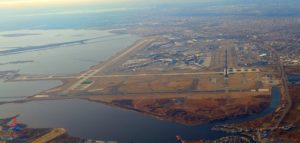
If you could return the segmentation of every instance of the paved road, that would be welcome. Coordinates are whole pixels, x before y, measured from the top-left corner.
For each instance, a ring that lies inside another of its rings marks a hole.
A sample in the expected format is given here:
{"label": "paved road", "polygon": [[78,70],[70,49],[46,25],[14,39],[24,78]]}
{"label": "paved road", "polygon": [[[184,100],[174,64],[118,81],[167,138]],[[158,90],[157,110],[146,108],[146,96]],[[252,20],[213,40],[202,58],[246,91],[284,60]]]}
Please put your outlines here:
{"label": "paved road", "polygon": [[291,108],[292,106],[292,102],[291,98],[289,94],[287,79],[287,76],[284,70],[284,68],[282,62],[281,62],[279,57],[280,57],[279,53],[274,49],[272,47],[268,47],[276,57],[276,59],[277,59],[280,70],[281,78],[282,78],[282,82],[284,89],[284,94],[286,101],[287,99],[287,104],[284,110],[275,126],[276,127],[278,127]]}
{"label": "paved road", "polygon": [[[192,73],[156,73],[150,74],[152,73],[146,74],[127,74],[109,75],[98,75],[88,76],[91,78],[99,78],[106,77],[104,78],[115,77],[136,77],[153,76],[173,76],[190,75],[203,75],[220,74],[224,74],[224,72],[196,72]],[[25,76],[17,78],[15,80],[25,81],[28,80],[52,80],[67,79],[78,78],[78,76],[65,76],[67,77],[59,76],[61,77],[53,76],[37,77],[31,76]]]}
{"label": "paved road", "polygon": [[224,69],[225,64],[224,66],[225,52],[225,48],[223,47],[221,47],[217,49],[212,53],[211,65],[210,63],[210,68],[215,69]]}
{"label": "paved road", "polygon": [[57,76],[53,75],[39,76],[28,76],[25,75],[18,77],[12,80],[15,81],[23,81],[38,80],[56,80],[67,79],[78,78],[78,76]]}
{"label": "paved road", "polygon": [[49,142],[54,139],[64,134],[65,134],[66,130],[62,128],[57,128],[53,129],[48,133],[40,137],[33,141],[31,142],[34,143],[45,143]]}
{"label": "paved road", "polygon": [[202,75],[217,74],[223,74],[223,72],[197,72],[193,73],[165,73],[149,74],[142,74],[126,75],[107,75],[91,76],[94,77],[136,77],[151,76],[173,76],[188,75]]}
{"label": "paved road", "polygon": [[292,106],[292,102],[291,98],[289,94],[287,79],[287,76],[284,70],[283,64],[280,61],[280,69],[281,73],[282,81],[284,88],[284,93],[286,97],[287,103],[287,104],[283,113],[282,114],[275,127],[278,127],[283,120],[284,118],[288,113]]}
{"label": "paved road", "polygon": [[86,73],[82,73],[86,76],[81,76],[80,75],[81,79],[75,83],[70,87],[66,90],[69,91],[73,90],[75,89],[81,85],[81,83],[87,80],[96,74],[100,72],[104,69],[110,66],[111,66],[122,58],[126,56],[134,50],[138,48],[139,48],[144,45],[149,44],[155,40],[153,39],[147,39],[140,41],[136,44],[131,47],[127,50],[122,53],[114,58],[108,61],[101,66],[97,69],[94,69],[92,72],[88,71]]}

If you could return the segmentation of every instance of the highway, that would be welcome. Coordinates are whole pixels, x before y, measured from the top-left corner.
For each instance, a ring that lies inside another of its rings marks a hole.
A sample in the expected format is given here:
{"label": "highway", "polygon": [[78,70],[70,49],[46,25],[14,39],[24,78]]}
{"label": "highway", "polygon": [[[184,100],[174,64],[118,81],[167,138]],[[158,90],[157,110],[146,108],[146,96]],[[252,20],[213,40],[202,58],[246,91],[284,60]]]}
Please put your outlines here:
{"label": "highway", "polygon": [[[283,65],[281,61],[279,61],[279,65],[282,79],[282,83],[284,88],[285,98],[287,102],[287,104],[284,111],[283,112],[280,117],[280,118],[277,123],[275,127],[278,127],[283,120],[284,118],[287,114],[291,108],[292,106],[292,102],[291,98],[289,94],[287,79],[287,76],[284,69]],[[279,55],[276,51],[276,54],[279,58]]]}
{"label": "highway", "polygon": [[291,108],[292,106],[292,102],[291,98],[289,94],[287,79],[287,75],[286,74],[282,63],[280,59],[280,54],[274,49],[270,46],[268,47],[267,47],[273,54],[274,55],[276,60],[277,60],[277,65],[278,65],[280,69],[280,73],[282,81],[284,92],[283,91],[286,100],[287,102],[286,106],[284,110],[279,119],[274,127],[276,128],[279,127],[280,123],[282,122],[284,118],[287,114]]}

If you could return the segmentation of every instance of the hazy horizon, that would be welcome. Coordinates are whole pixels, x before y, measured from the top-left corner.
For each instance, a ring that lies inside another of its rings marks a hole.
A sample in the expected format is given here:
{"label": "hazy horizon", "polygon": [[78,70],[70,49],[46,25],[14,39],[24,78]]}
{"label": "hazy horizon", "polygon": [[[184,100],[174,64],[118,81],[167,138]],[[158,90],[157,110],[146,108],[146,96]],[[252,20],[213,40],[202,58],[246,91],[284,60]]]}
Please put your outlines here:
{"label": "hazy horizon", "polygon": [[143,0],[113,0],[109,1],[103,0],[77,0],[73,1],[67,0],[0,0],[0,18],[2,22],[0,24],[0,30],[31,29],[39,29],[74,28],[79,28],[102,27],[116,25],[124,25],[135,22],[141,22],[142,18],[147,17],[154,17],[162,15],[167,15],[171,16],[178,13],[182,15],[202,16],[209,15],[234,16],[238,15],[251,16],[288,16],[299,15],[300,11],[296,8],[300,1],[288,0],[289,3],[278,0],[276,1],[267,0],[262,2],[257,0],[252,1],[244,0],[243,1],[233,0],[226,1],[224,0],[211,0],[213,1],[203,0],[198,1],[194,0],[190,0],[188,4],[183,0],[174,0],[176,1],[166,0],[162,1],[154,0],[150,2]]}

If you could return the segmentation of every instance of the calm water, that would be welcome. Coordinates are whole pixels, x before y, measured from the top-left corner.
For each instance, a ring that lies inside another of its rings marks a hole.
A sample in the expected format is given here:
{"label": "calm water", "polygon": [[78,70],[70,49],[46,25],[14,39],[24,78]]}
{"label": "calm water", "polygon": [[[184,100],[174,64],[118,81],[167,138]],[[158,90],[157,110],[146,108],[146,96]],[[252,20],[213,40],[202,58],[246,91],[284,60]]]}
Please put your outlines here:
{"label": "calm water", "polygon": [[251,120],[263,116],[272,112],[278,106],[280,99],[280,93],[278,88],[274,87],[271,94],[273,94],[271,104],[266,110],[261,113],[246,117],[239,118],[221,122],[201,125],[197,126],[187,126],[169,121],[160,120],[153,117],[147,116],[140,113],[112,107],[98,103],[81,100],[42,101],[38,101],[21,104],[7,104],[0,106],[0,113],[4,116],[10,116],[17,113],[21,113],[20,121],[27,124],[31,127],[37,127],[41,128],[46,127],[63,127],[67,129],[71,135],[85,138],[109,141],[117,141],[120,143],[175,143],[175,135],[180,135],[186,139],[214,139],[225,136],[227,134],[210,130],[215,124],[234,123]]}
{"label": "calm water", "polygon": [[40,35],[33,35],[17,37],[0,37],[0,41],[6,41],[1,44],[0,49],[4,50],[18,48],[23,48],[35,46],[45,46],[53,44],[80,40],[85,39],[93,39],[82,43],[67,45],[63,45],[51,47],[41,50],[29,51],[21,53],[0,56],[0,63],[5,63],[13,61],[25,61],[32,60],[33,62],[18,64],[14,64],[0,65],[0,70],[20,70],[21,73],[26,74],[67,74],[76,73],[88,69],[89,67],[107,59],[116,53],[132,44],[137,38],[136,36],[128,35],[118,35],[112,34],[107,31],[87,30],[31,30],[30,32],[25,30],[26,31],[16,31],[1,33],[3,35],[20,33],[19,34],[25,33],[38,34]]}
{"label": "calm water", "polygon": [[112,140],[122,143],[129,143],[133,141],[136,143],[174,143],[175,139],[175,135],[179,134],[185,137],[193,138],[198,137],[212,138],[223,136],[223,133],[210,132],[211,124],[191,127],[168,121],[164,121],[135,112],[116,108],[97,103],[92,103],[87,101],[75,100],[64,100],[62,101],[48,101],[34,102],[22,104],[10,104],[2,106],[0,110],[13,110],[21,113],[20,121],[25,123],[33,127],[63,127],[67,128],[70,134],[73,135],[82,137],[109,141]]}
{"label": "calm water", "polygon": [[[31,51],[30,50],[15,54],[0,55],[0,71],[13,70],[19,70],[21,74],[67,74],[78,73],[89,68],[89,67],[107,59],[116,53],[132,44],[137,38],[136,36],[128,35],[117,35],[107,32],[109,31],[87,30],[22,30],[16,31],[0,32],[0,39],[1,43],[0,48],[0,52],[10,49],[21,49],[36,46],[45,47],[47,48]],[[19,97],[30,96],[44,90],[52,88],[61,84],[61,82],[57,81],[20,82],[6,83],[0,80],[0,101],[3,101],[19,99],[13,97]],[[53,44],[81,40],[84,39],[91,39],[83,43],[79,43],[46,47]],[[15,62],[16,61],[34,61],[30,62],[17,64],[2,64],[5,63]]]}
{"label": "calm water", "polygon": [[31,96],[37,93],[55,86],[62,84],[60,81],[42,81],[18,82],[4,82],[0,80],[0,101],[7,101],[18,100],[27,97],[27,96]]}
{"label": "calm water", "polygon": [[288,77],[288,82],[292,84],[300,84],[300,74],[289,74]]}

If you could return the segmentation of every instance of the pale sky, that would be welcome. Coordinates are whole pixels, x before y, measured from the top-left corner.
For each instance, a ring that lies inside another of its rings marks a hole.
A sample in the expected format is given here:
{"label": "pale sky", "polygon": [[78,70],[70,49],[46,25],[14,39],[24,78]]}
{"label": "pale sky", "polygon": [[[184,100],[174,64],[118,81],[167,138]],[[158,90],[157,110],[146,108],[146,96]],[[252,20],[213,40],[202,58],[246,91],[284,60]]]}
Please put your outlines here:
{"label": "pale sky", "polygon": [[81,4],[95,3],[99,4],[104,3],[102,4],[117,3],[125,3],[131,1],[135,1],[133,0],[0,0],[0,9],[4,9],[21,8],[28,8],[41,7],[45,7],[57,5],[64,5]]}
{"label": "pale sky", "polygon": [[54,6],[62,6],[66,5],[67,6],[72,5],[91,4],[95,4],[99,5],[104,4],[102,5],[109,4],[127,4],[131,2],[138,3],[151,4],[155,3],[159,3],[172,2],[170,3],[177,2],[184,2],[184,3],[193,1],[200,2],[221,1],[219,0],[0,0],[0,10],[7,9],[21,9],[26,8],[24,9],[37,8],[42,8]]}

